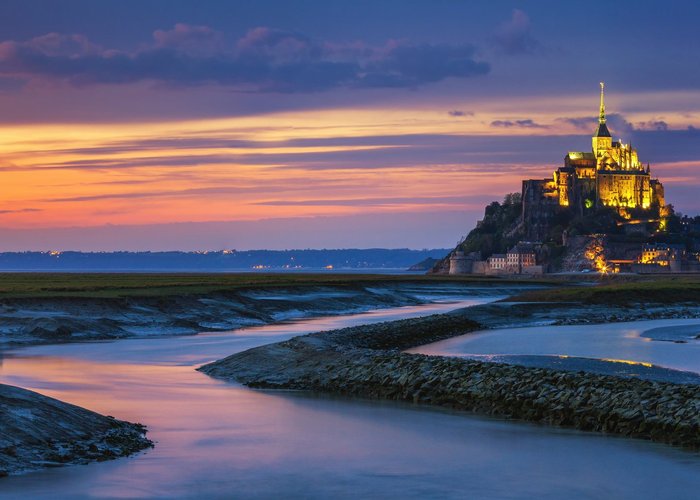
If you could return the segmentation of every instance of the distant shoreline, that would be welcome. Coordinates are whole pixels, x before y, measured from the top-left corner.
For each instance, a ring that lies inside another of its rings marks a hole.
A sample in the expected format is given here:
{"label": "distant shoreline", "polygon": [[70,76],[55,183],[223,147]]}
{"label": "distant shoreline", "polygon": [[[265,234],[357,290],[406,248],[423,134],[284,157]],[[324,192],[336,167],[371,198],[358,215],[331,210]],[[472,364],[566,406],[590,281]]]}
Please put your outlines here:
{"label": "distant shoreline", "polygon": [[423,249],[419,250],[404,248],[393,249],[379,248],[362,249],[311,249],[265,250],[172,251],[122,251],[100,252],[65,251],[58,250],[44,251],[0,252],[0,269],[10,271],[87,272],[91,271],[110,272],[197,272],[320,272],[340,270],[347,272],[402,272],[421,262],[440,259],[449,253],[449,249]]}

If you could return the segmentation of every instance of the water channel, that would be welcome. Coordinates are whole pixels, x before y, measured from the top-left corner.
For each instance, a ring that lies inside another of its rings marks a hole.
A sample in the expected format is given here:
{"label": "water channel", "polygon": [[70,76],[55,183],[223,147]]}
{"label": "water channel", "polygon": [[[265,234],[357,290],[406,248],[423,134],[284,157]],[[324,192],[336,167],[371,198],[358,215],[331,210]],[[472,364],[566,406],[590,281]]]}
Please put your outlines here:
{"label": "water channel", "polygon": [[474,416],[450,411],[390,402],[362,401],[290,392],[250,390],[238,384],[220,382],[194,370],[199,365],[249,348],[313,331],[430,314],[484,302],[490,298],[453,297],[437,303],[342,316],[309,319],[227,332],[185,336],[29,347],[1,352],[0,382],[24,387],[116,417],[146,424],[157,447],[130,458],[87,465],[44,470],[0,480],[0,498],[363,498],[449,498],[550,499],[619,498],[692,499],[700,489],[700,456],[653,443]]}

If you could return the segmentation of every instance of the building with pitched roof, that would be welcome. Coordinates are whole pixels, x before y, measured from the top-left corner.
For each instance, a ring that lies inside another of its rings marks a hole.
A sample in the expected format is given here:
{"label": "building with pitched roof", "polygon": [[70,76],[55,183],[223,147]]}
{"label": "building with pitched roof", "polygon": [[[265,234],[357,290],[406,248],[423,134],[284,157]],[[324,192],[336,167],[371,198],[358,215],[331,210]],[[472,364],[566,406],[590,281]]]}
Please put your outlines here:
{"label": "building with pitched roof", "polygon": [[632,210],[650,211],[659,209],[665,205],[663,185],[656,179],[651,178],[650,166],[640,163],[637,150],[629,144],[613,140],[607,125],[604,97],[604,82],[600,83],[600,107],[598,125],[592,138],[592,152],[569,152],[564,159],[564,165],[558,168],[550,179],[524,180],[522,185],[523,221],[526,239],[541,240],[546,237],[546,231],[557,214],[567,210],[581,216],[601,207],[615,207],[622,215]]}

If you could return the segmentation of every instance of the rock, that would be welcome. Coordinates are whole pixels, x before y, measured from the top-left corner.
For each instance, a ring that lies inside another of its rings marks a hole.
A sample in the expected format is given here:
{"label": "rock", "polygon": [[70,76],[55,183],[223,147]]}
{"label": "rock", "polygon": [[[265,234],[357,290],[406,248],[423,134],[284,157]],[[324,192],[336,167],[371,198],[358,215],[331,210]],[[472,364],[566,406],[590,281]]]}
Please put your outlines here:
{"label": "rock", "polygon": [[40,468],[85,463],[95,460],[100,461],[126,456],[152,446],[153,442],[145,437],[146,430],[144,426],[121,421],[20,388],[0,384],[0,476],[19,473]]}
{"label": "rock", "polygon": [[570,372],[461,359],[403,353],[396,350],[462,333],[481,326],[458,313],[312,334],[242,352],[200,368],[204,372],[217,378],[234,379],[254,387],[302,389],[370,398],[397,399],[420,404],[432,404],[467,411],[601,432],[606,432],[647,439],[693,449],[700,449],[700,386],[675,384],[583,372]]}

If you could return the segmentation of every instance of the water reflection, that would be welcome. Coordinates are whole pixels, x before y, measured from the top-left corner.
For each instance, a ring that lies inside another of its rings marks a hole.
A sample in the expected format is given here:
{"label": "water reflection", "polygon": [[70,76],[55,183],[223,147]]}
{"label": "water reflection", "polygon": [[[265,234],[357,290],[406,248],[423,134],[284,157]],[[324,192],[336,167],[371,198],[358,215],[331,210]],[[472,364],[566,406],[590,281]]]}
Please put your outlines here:
{"label": "water reflection", "polygon": [[0,480],[0,497],[91,498],[137,498],[141,497],[184,498],[279,498],[282,491],[285,497],[458,498],[641,498],[692,498],[700,486],[700,460],[697,456],[648,443],[481,418],[445,411],[385,402],[367,402],[276,391],[262,392],[215,380],[193,370],[193,366],[243,349],[310,331],[434,312],[456,307],[448,304],[396,309],[375,314],[317,319],[221,334],[163,339],[143,339],[28,348],[11,352],[0,369],[0,382],[21,385],[116,417],[147,423],[157,448],[129,459],[46,471]]}
{"label": "water reflection", "polygon": [[680,320],[662,320],[570,326],[544,326],[525,328],[515,328],[491,330],[469,334],[413,349],[409,351],[435,355],[461,356],[478,355],[579,357],[621,363],[657,366],[700,374],[700,341],[692,340],[682,343],[663,341],[651,341],[648,332],[679,330],[683,332],[690,328],[697,328],[700,323],[697,319]]}

